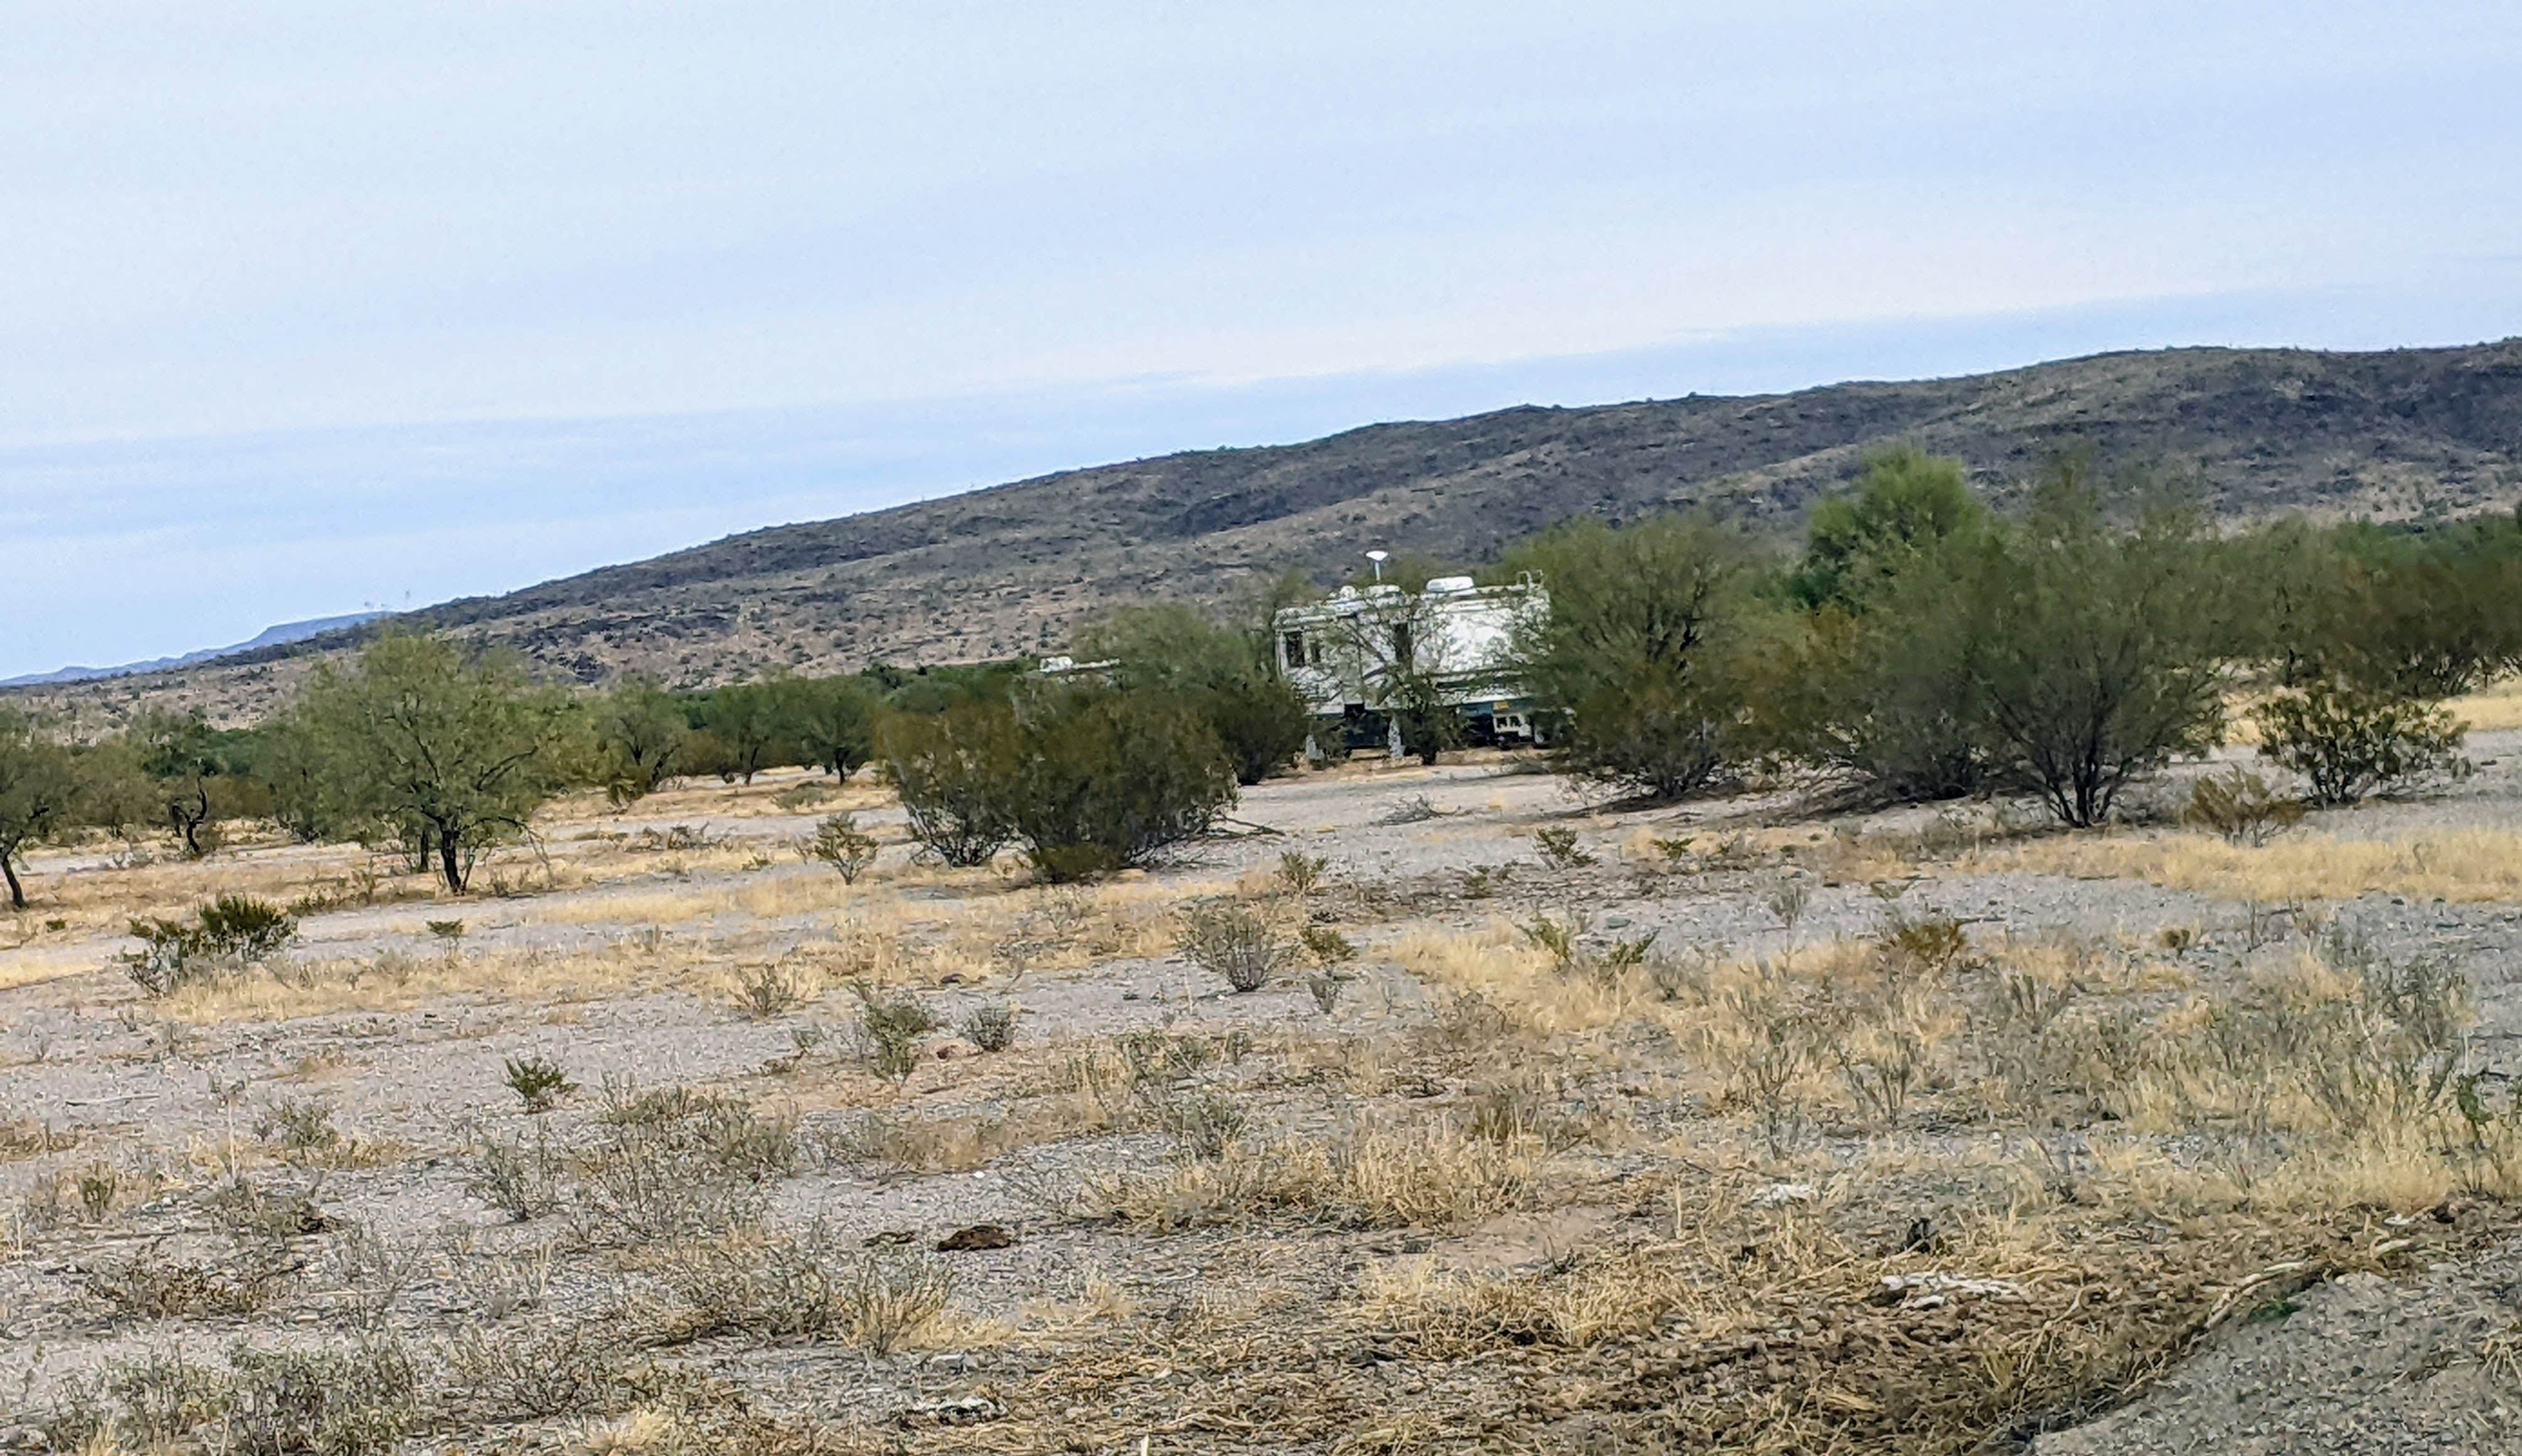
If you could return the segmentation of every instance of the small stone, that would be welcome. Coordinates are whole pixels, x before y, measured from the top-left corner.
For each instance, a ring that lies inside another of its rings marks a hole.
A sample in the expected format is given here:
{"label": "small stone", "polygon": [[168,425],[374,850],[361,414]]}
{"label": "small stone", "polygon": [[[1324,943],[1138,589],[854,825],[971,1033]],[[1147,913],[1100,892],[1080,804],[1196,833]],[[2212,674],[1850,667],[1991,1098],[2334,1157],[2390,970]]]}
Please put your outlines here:
{"label": "small stone", "polygon": [[940,1241],[936,1247],[941,1252],[975,1251],[1005,1248],[1013,1245],[1016,1241],[1011,1231],[1001,1224],[983,1223],[958,1230]]}

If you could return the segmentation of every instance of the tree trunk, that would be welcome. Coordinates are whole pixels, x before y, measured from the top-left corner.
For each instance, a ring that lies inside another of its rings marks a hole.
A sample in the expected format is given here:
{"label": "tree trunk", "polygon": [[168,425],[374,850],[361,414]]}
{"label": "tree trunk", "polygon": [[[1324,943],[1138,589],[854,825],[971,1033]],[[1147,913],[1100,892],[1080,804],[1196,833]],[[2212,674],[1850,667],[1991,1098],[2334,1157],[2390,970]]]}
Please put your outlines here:
{"label": "tree trunk", "polygon": [[464,869],[460,855],[458,836],[452,829],[441,827],[438,832],[441,867],[444,879],[450,892],[461,895],[466,889]]}
{"label": "tree trunk", "polygon": [[26,906],[23,890],[14,861],[14,852],[0,849],[0,876],[5,876],[12,910],[23,911]]}

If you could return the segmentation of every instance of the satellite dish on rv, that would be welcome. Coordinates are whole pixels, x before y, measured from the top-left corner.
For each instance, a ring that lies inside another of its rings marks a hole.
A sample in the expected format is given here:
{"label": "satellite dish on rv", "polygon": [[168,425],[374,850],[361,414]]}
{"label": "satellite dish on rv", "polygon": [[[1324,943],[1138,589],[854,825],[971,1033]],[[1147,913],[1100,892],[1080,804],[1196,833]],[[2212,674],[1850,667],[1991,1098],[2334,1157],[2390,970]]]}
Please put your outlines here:
{"label": "satellite dish on rv", "polygon": [[1375,580],[1380,584],[1380,572],[1382,563],[1388,559],[1389,553],[1380,549],[1372,549],[1365,553],[1374,565]]}

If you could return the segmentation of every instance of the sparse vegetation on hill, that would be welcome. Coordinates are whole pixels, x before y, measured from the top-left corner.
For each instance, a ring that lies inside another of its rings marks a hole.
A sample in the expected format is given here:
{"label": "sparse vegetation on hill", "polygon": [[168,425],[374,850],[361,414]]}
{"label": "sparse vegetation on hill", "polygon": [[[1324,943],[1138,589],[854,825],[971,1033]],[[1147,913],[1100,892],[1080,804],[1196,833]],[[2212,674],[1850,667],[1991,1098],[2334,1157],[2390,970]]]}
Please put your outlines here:
{"label": "sparse vegetation on hill", "polygon": [[[1811,501],[1847,487],[1871,452],[1898,444],[1965,462],[1984,491],[2027,480],[2049,450],[2079,443],[2106,460],[2142,460],[2200,487],[2200,507],[2227,524],[2287,512],[2400,520],[2508,504],[2522,488],[2522,343],[2362,353],[2202,349],[2104,355],[1951,380],[1845,384],[1781,396],[1668,399],[1580,408],[1516,408],[1455,420],[1376,425],[1297,446],[1190,452],[1087,469],[860,516],[755,532],[658,558],[416,613],[404,626],[502,645],[584,681],[634,671],[692,687],[740,681],[779,668],[821,677],[883,661],[974,661],[1051,651],[1117,600],[1232,600],[1288,567],[1326,584],[1349,579],[1370,546],[1477,562],[1568,517],[1702,509],[1766,534],[1792,531]],[[44,703],[116,711],[134,691],[208,707],[220,723],[257,716],[285,697],[306,658],[352,648],[362,628],[163,677],[42,690]]]}

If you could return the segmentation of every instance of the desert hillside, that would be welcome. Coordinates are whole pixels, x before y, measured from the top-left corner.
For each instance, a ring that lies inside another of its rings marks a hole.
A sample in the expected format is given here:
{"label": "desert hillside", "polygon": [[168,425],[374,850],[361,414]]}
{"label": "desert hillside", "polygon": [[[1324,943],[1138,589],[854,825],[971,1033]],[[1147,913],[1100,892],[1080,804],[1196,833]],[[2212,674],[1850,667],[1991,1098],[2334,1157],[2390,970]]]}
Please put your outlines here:
{"label": "desert hillside", "polygon": [[[2220,514],[2239,519],[2287,509],[2388,517],[2508,503],[2522,493],[2522,339],[2473,347],[2362,353],[2208,349],[2108,354],[1953,380],[1844,384],[1774,397],[1700,397],[1575,408],[1520,407],[1453,420],[1378,424],[1297,446],[1187,452],[1060,473],[885,511],[756,531],[673,554],[413,613],[416,620],[506,644],[589,682],[633,668],[697,686],[780,663],[811,671],[1008,655],[1057,646],[1080,614],[1119,598],[1233,594],[1256,576],[1293,566],[1331,579],[1376,545],[1473,560],[1571,513],[1633,514],[1703,502],[1755,522],[1790,527],[1811,497],[1848,483],[1868,449],[1896,441],[1962,457],[1996,494],[2053,448],[2077,444],[2193,482]],[[52,690],[64,701],[100,705],[161,693],[249,712],[337,638],[319,638],[164,675]]]}

